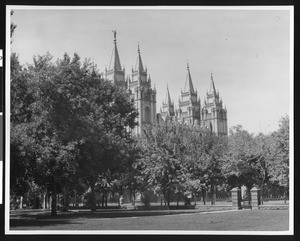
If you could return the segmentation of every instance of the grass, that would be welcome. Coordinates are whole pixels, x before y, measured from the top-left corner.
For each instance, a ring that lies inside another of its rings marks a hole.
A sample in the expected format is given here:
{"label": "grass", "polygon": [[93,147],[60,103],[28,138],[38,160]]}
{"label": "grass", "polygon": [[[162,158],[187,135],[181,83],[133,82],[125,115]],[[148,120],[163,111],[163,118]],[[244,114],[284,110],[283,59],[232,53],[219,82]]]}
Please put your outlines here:
{"label": "grass", "polygon": [[87,211],[61,213],[55,218],[49,216],[49,212],[22,212],[19,214],[16,212],[11,216],[10,225],[11,230],[99,230],[97,231],[106,230],[175,230],[214,231],[288,231],[289,215],[288,210],[249,210],[222,212],[204,212],[197,210],[179,210],[147,211],[113,210],[102,210],[94,213]]}

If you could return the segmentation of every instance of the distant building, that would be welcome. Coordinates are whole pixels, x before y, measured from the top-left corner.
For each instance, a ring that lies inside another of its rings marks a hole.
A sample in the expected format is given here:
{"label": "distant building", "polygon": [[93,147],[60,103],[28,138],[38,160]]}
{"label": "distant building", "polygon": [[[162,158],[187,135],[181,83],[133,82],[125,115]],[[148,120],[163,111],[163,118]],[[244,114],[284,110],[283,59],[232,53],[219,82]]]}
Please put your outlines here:
{"label": "distant building", "polygon": [[138,46],[135,67],[131,71],[131,75],[128,75],[125,80],[125,68],[122,69],[117,46],[116,31],[114,31],[113,49],[110,61],[109,68],[105,70],[105,78],[129,93],[131,99],[133,99],[139,115],[137,120],[139,124],[133,131],[135,135],[140,135],[142,130],[142,126],[146,124],[156,123],[157,117],[166,120],[177,121],[191,125],[199,125],[210,130],[220,136],[228,136],[227,117],[227,109],[223,107],[223,103],[219,96],[219,94],[216,90],[212,74],[211,75],[211,79],[210,88],[204,100],[203,106],[201,106],[201,102],[197,92],[194,88],[189,65],[187,63],[187,71],[184,88],[179,98],[178,107],[176,110],[174,103],[171,99],[168,86],[165,100],[164,100],[160,109],[160,113],[157,114],[156,109],[156,89],[151,87],[151,79],[143,65],[139,44]]}
{"label": "distant building", "polygon": [[174,118],[175,115],[174,102],[171,101],[171,99],[168,87],[167,85],[167,92],[166,97],[162,104],[162,106],[160,110],[161,117],[164,119],[169,118],[171,119]]}
{"label": "distant building", "polygon": [[167,97],[162,106],[160,110],[160,115],[162,119],[166,120],[166,119],[178,121],[184,123],[191,125],[199,125],[213,132],[218,136],[228,136],[227,117],[227,112],[226,108],[223,108],[223,101],[219,98],[219,94],[216,90],[212,74],[211,75],[211,80],[209,92],[206,94],[206,98],[204,100],[203,106],[201,106],[200,98],[197,92],[194,88],[189,65],[187,65],[187,73],[185,81],[184,89],[181,93],[178,103],[178,109],[174,109],[174,104],[170,97],[169,89],[167,86]]}
{"label": "distant building", "polygon": [[226,106],[224,109],[222,99],[219,98],[219,92],[217,92],[215,86],[212,74],[211,75],[211,80],[209,92],[206,95],[206,100],[204,100],[204,105],[201,112],[201,125],[206,127],[210,130],[217,134],[219,136],[227,136],[228,134],[227,117],[227,113]]}
{"label": "distant building", "polygon": [[110,80],[119,87],[127,91],[130,95],[131,99],[133,99],[136,107],[139,113],[138,120],[139,125],[133,130],[134,134],[139,135],[141,134],[142,125],[154,123],[156,120],[156,90],[151,88],[151,79],[143,65],[139,46],[138,45],[137,58],[135,68],[131,70],[131,76],[127,76],[125,81],[125,68],[122,69],[119,55],[117,47],[116,32],[114,32],[114,45],[109,67],[109,69],[105,69],[105,79]]}
{"label": "distant building", "polygon": [[181,93],[178,104],[179,108],[176,111],[177,120],[178,120],[183,123],[186,123],[191,125],[200,124],[200,111],[201,109],[200,98],[198,98],[197,93],[194,88],[191,76],[190,71],[189,65],[187,63],[187,71],[184,89]]}

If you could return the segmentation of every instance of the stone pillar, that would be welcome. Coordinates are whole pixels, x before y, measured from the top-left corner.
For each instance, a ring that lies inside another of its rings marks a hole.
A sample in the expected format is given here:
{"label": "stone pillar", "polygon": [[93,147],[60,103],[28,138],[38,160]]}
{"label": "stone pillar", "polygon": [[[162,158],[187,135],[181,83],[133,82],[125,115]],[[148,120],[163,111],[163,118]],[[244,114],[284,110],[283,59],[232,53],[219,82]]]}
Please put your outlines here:
{"label": "stone pillar", "polygon": [[240,188],[236,187],[237,188],[233,188],[231,191],[232,201],[232,208],[235,209],[240,209],[242,208],[241,201],[242,200],[241,196],[241,192]]}
{"label": "stone pillar", "polygon": [[258,209],[261,204],[261,189],[257,188],[258,187],[254,187],[250,190],[251,194],[251,201],[252,209]]}

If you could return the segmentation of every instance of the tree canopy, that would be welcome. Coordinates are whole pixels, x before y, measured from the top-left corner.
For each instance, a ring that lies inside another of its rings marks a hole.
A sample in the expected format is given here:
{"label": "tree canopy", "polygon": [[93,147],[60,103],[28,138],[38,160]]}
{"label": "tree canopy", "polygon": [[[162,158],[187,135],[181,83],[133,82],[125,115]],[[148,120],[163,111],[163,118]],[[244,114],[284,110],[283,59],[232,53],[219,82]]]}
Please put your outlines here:
{"label": "tree canopy", "polygon": [[[34,173],[34,181],[41,184],[49,184],[53,193],[55,194],[58,183],[66,183],[71,176],[79,172],[84,180],[93,188],[98,179],[99,175],[109,169],[117,169],[128,154],[128,147],[132,142],[128,129],[136,125],[137,112],[126,94],[109,82],[102,79],[93,65],[89,60],[81,61],[79,56],[75,53],[72,60],[67,54],[53,63],[51,54],[47,53],[46,55],[34,57],[33,64],[23,69],[19,63],[16,55],[12,55],[11,67],[12,71],[11,80],[12,112],[11,119],[12,153],[12,182],[26,183],[26,176],[23,171]],[[32,168],[27,167],[32,163]]]}

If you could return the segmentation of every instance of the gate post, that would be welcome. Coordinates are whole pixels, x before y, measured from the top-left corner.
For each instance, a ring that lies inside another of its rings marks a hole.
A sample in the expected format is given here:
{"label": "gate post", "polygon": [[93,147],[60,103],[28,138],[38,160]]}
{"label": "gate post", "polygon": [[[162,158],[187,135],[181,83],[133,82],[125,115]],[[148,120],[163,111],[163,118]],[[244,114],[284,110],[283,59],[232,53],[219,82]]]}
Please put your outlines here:
{"label": "gate post", "polygon": [[241,189],[237,187],[235,189],[234,187],[231,191],[232,201],[232,208],[235,209],[240,209],[242,208],[241,203]]}
{"label": "gate post", "polygon": [[252,209],[258,209],[261,204],[261,189],[257,188],[258,187],[254,187],[250,190],[251,194],[251,203]]}

